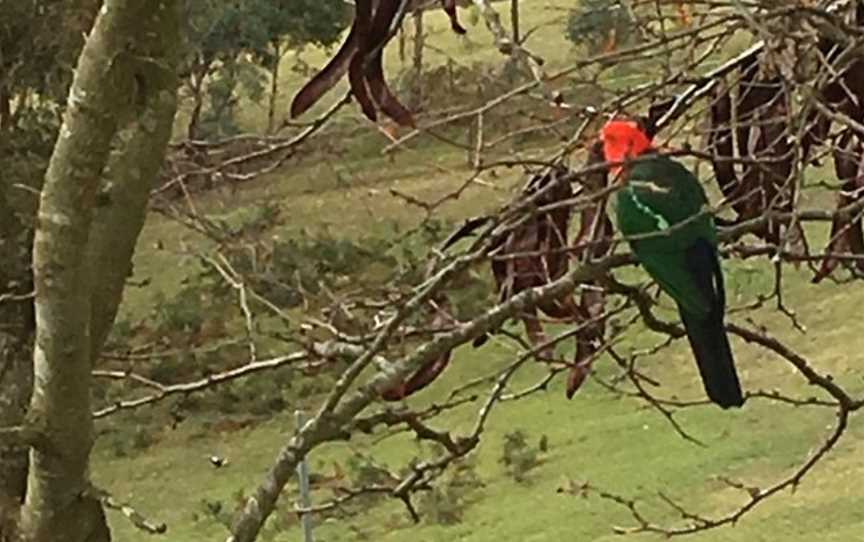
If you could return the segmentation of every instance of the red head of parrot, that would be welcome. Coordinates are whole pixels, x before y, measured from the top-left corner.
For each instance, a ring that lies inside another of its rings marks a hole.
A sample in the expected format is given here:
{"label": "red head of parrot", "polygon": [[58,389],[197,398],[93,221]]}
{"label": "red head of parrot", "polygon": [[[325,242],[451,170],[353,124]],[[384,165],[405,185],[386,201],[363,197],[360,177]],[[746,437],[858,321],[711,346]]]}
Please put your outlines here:
{"label": "red head of parrot", "polygon": [[[651,140],[635,121],[613,119],[606,123],[601,132],[601,140],[603,144],[604,157],[607,162],[620,163],[638,156],[652,148]],[[621,164],[610,168],[611,173],[616,176],[621,170]]]}

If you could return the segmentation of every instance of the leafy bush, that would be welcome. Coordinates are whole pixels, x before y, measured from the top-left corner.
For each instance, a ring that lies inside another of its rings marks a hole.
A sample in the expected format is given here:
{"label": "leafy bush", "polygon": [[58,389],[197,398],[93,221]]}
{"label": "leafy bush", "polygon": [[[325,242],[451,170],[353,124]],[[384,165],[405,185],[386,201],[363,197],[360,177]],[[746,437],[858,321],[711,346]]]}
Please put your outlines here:
{"label": "leafy bush", "polygon": [[131,443],[132,448],[140,451],[145,450],[154,444],[156,440],[151,429],[144,425],[137,425],[133,433]]}
{"label": "leafy bush", "polygon": [[[203,517],[222,525],[227,528],[230,528],[232,519],[232,515],[230,510],[226,510],[226,508],[221,500],[213,500],[202,498],[200,502],[200,509],[203,514]],[[194,515],[196,520],[201,517],[197,514]]]}
{"label": "leafy bush", "polygon": [[[244,507],[246,500],[245,493],[241,490],[237,490],[232,494],[229,502],[224,504],[223,500],[202,498],[199,503],[199,509],[201,513],[197,512],[193,512],[193,521],[200,521],[202,517],[215,522],[223,526],[227,529],[230,529],[234,514]],[[233,509],[229,506],[233,501]]]}
{"label": "leafy bush", "polygon": [[[475,63],[470,66],[460,65],[453,62],[432,67],[426,67],[419,75],[413,67],[405,69],[398,75],[395,85],[395,89],[398,95],[407,101],[417,88],[422,88],[422,102],[416,105],[422,110],[427,109],[433,110],[439,108],[441,104],[457,102],[464,105],[479,104],[493,97],[501,88],[495,86],[501,79],[502,72],[508,69],[481,63]],[[469,50],[473,48],[471,40],[462,40],[463,48]]]}
{"label": "leafy bush", "polygon": [[499,462],[503,465],[510,476],[516,481],[520,483],[526,483],[528,480],[527,476],[529,472],[539,465],[538,450],[533,448],[528,444],[526,435],[522,430],[517,430],[504,434],[504,443],[502,453]]}
{"label": "leafy bush", "polygon": [[[368,298],[397,284],[418,284],[425,279],[430,248],[439,244],[453,229],[453,224],[434,220],[407,231],[397,228],[359,239],[303,234],[283,239],[269,233],[280,220],[278,205],[265,205],[210,224],[227,240],[219,249],[231,266],[255,292],[285,311],[305,301],[310,312],[316,311],[338,328],[349,334],[367,332],[376,308],[354,307],[345,312],[333,303],[332,295]],[[245,323],[237,304],[237,293],[218,271],[205,262],[198,273],[187,278],[175,296],[157,296],[155,307],[146,323],[120,322],[113,332],[111,348],[117,352],[132,351],[143,358],[135,362],[135,372],[164,384],[192,381],[227,369],[249,355],[242,341]],[[334,373],[345,367],[343,361],[335,358],[331,364],[300,374],[290,367],[217,386],[186,398],[173,410],[167,405],[154,408],[161,418],[153,423],[175,425],[191,414],[219,413],[227,416],[242,411],[262,419],[287,409],[295,398],[315,396],[332,388]],[[486,306],[492,293],[490,277],[479,270],[464,273],[454,279],[448,292],[449,308],[458,319],[470,318]],[[264,317],[268,313],[250,296],[250,307],[262,317],[256,320],[260,355],[268,355],[273,341],[267,332],[282,325]],[[99,404],[109,404],[128,395],[129,382],[102,379],[94,394]],[[425,308],[410,318],[409,325],[426,326],[430,321],[432,308]],[[103,360],[104,367],[122,370],[128,367],[128,361]],[[413,338],[397,346],[407,351],[416,346]]]}
{"label": "leafy bush", "polygon": [[422,511],[424,520],[431,524],[446,525],[453,525],[461,522],[464,514],[464,504],[458,496],[452,495],[450,491],[445,490],[435,487],[429,491],[422,493],[418,501],[419,506]]}
{"label": "leafy bush", "polygon": [[286,410],[289,405],[290,393],[285,392],[290,390],[281,386],[279,380],[274,380],[269,375],[256,375],[224,384],[214,388],[204,396],[211,407],[223,414],[245,413],[260,417],[266,417]]}
{"label": "leafy bush", "polygon": [[123,458],[128,456],[128,441],[126,435],[114,431],[107,439],[107,446],[114,458]]}
{"label": "leafy bush", "polygon": [[572,10],[569,16],[566,29],[566,38],[576,45],[584,47],[592,54],[600,53],[609,46],[627,46],[638,42],[639,36],[632,15],[620,0],[582,0],[578,8]]}
{"label": "leafy bush", "polygon": [[186,287],[170,298],[159,292],[157,296],[155,313],[156,331],[170,331],[187,333],[194,333],[200,330],[206,313],[202,305],[200,289],[195,287]]}
{"label": "leafy bush", "polygon": [[388,482],[392,482],[392,477],[387,469],[376,462],[371,456],[355,451],[348,459],[345,464],[347,473],[352,485],[360,487],[381,484]]}
{"label": "leafy bush", "polygon": [[459,523],[463,520],[465,510],[470,503],[470,494],[484,485],[476,471],[476,463],[471,459],[464,459],[457,462],[447,474],[442,483],[428,491],[421,493],[418,502],[421,514],[428,523],[442,525],[451,525]]}

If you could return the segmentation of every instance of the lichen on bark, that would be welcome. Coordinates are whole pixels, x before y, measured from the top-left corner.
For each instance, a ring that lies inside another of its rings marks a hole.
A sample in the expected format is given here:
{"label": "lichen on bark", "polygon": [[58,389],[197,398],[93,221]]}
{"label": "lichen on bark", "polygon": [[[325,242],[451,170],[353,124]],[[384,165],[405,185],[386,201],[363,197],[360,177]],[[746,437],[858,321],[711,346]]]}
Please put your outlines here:
{"label": "lichen on bark", "polygon": [[90,396],[91,366],[115,317],[136,241],[142,225],[150,185],[163,160],[176,107],[177,65],[180,56],[180,0],[108,0],[104,4],[80,56],[64,117],[41,193],[34,245],[33,266],[35,287],[36,335],[34,350],[34,386],[28,417],[42,429],[48,446],[31,449],[26,497],[19,525],[27,542],[95,542],[111,539],[101,507],[90,488],[88,461],[93,442]]}

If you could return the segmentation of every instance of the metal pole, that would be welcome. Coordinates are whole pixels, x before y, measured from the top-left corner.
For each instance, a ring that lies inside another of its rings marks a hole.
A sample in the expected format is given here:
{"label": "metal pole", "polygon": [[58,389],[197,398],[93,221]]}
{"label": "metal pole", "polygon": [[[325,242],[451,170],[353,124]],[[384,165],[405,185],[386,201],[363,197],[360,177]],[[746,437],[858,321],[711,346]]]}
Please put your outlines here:
{"label": "metal pole", "polygon": [[[300,504],[301,508],[311,508],[311,503],[308,462],[305,456],[297,465],[297,473],[299,482]],[[314,542],[312,527],[312,517],[308,512],[301,514],[301,523],[303,531],[304,542]],[[295,412],[296,432],[300,430],[305,422],[305,417],[303,411],[297,409]]]}

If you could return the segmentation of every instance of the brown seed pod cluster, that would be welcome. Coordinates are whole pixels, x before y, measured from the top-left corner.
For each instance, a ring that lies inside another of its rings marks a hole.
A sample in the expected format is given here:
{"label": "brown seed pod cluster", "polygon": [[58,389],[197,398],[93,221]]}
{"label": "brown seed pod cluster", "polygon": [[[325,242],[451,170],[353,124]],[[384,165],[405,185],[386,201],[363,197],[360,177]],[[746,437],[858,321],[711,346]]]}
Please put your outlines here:
{"label": "brown seed pod cluster", "polygon": [[[355,0],[355,16],[349,34],[337,52],[322,70],[315,75],[294,97],[290,111],[292,118],[300,116],[310,108],[340,80],[347,72],[352,94],[366,117],[373,121],[377,120],[379,110],[400,125],[413,127],[415,123],[411,113],[392,92],[385,79],[383,65],[383,50],[398,29],[405,14],[415,2],[408,0]],[[450,18],[452,30],[460,34],[467,32],[458,22],[455,0],[441,0],[442,7]]]}

